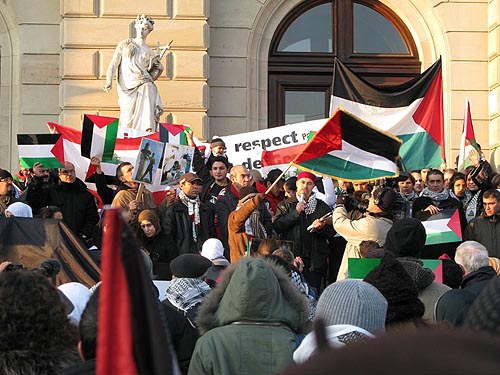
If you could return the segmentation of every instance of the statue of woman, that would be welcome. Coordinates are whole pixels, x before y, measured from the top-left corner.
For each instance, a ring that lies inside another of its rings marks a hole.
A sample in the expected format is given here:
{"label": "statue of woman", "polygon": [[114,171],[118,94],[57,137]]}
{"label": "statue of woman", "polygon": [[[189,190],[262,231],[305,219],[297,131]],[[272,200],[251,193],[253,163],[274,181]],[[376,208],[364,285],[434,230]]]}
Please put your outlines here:
{"label": "statue of woman", "polygon": [[160,56],[153,51],[146,43],[147,37],[154,27],[154,22],[149,16],[142,14],[137,16],[135,21],[136,37],[121,41],[117,46],[107,71],[105,91],[108,92],[112,87],[113,78],[117,70],[117,87],[120,110],[120,126],[149,131],[157,131],[160,117],[163,112],[163,106],[156,86],[154,82],[163,72],[163,66],[160,61]]}

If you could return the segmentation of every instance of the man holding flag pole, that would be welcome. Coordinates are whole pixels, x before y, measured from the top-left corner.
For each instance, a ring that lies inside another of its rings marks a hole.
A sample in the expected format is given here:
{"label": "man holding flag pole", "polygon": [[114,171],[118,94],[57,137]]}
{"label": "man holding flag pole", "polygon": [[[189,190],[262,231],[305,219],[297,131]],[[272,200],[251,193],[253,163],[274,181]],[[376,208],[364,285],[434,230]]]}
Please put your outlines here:
{"label": "man holding flag pole", "polygon": [[[364,181],[386,177],[393,177],[398,175],[397,161],[401,140],[370,126],[340,107],[325,124],[300,151],[290,164],[309,172],[302,172],[298,175],[296,196],[282,202],[278,207],[278,213],[273,219],[273,227],[282,237],[295,242],[294,254],[304,258],[306,277],[309,271],[309,283],[317,288],[326,269],[327,243],[325,249],[312,241],[318,241],[318,235],[333,227],[325,225],[324,216],[330,209],[320,213],[309,204],[308,185],[313,186],[315,176],[308,171],[331,177],[357,181]],[[360,221],[353,223],[341,214],[346,209],[340,204],[334,212],[333,222],[335,229],[349,241],[353,230],[359,236],[366,237],[368,227],[357,227]],[[372,202],[371,207],[373,214],[387,217],[394,203],[396,193],[390,189],[385,189],[381,194],[371,198]],[[384,217],[380,222],[380,229],[378,218],[373,217],[365,220],[377,220],[373,225],[376,230],[373,239],[383,244],[385,233],[391,228],[392,220]],[[343,278],[347,277],[347,256],[357,257],[357,251],[346,252],[343,268]],[[319,201],[318,207],[322,207],[324,202]],[[347,231],[347,226],[356,228]],[[357,244],[352,244],[354,250]],[[388,214],[380,215],[383,211]],[[310,227],[305,226],[306,221]],[[315,245],[309,249],[310,244]],[[318,201],[313,196],[313,201]]]}

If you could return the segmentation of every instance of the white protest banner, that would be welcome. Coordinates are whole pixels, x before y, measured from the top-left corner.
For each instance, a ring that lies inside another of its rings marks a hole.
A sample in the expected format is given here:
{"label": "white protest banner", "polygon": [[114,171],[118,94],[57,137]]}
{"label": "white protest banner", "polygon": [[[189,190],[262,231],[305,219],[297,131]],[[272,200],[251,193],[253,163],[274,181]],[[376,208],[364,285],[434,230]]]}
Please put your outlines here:
{"label": "white protest banner", "polygon": [[225,136],[221,136],[226,145],[228,160],[234,165],[241,164],[246,166],[249,170],[253,169],[262,170],[261,157],[263,149],[269,151],[285,147],[293,146],[306,143],[310,132],[319,130],[325,123],[327,119],[316,120],[299,123],[234,135]]}

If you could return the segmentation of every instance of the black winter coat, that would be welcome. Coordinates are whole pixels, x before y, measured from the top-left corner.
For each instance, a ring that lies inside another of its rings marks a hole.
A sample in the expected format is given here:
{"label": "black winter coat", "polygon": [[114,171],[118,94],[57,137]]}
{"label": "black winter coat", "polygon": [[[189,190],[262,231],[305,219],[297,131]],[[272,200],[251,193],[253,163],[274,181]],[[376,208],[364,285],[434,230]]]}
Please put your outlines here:
{"label": "black winter coat", "polygon": [[200,214],[200,224],[197,228],[197,241],[195,242],[193,238],[193,228],[192,221],[188,213],[188,208],[182,202],[178,200],[168,207],[165,213],[161,218],[161,227],[167,242],[167,247],[170,260],[177,256],[183,254],[191,253],[198,254],[201,250],[202,245],[205,240],[216,237],[213,214],[206,204],[201,203],[199,208]]}
{"label": "black winter coat", "polygon": [[321,230],[311,233],[307,231],[307,227],[315,220],[320,218],[331,211],[330,207],[324,202],[318,199],[315,211],[308,215],[304,212],[298,213],[296,209],[298,202],[296,196],[285,200],[278,204],[277,209],[277,213],[273,219],[273,228],[279,234],[281,239],[294,242],[294,246],[293,251],[295,256],[299,256],[303,258],[310,258],[310,271],[326,273],[326,259],[329,253],[329,240],[332,240],[335,233],[332,225],[325,225]]}
{"label": "black winter coat", "polygon": [[489,256],[500,258],[500,215],[484,216],[484,214],[469,221],[464,239],[477,241],[487,248]]}

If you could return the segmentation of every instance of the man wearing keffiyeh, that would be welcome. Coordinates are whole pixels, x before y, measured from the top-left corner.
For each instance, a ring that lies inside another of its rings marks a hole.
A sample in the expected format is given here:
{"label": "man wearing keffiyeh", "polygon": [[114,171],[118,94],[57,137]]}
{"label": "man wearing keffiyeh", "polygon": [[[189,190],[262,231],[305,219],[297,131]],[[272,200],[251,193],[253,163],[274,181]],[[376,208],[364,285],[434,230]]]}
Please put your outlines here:
{"label": "man wearing keffiyeh", "polygon": [[168,240],[168,245],[173,251],[179,255],[188,253],[199,254],[203,243],[206,239],[216,237],[214,226],[213,214],[206,204],[200,202],[199,193],[202,187],[202,180],[195,173],[185,173],[179,180],[181,191],[176,202],[169,206],[166,211],[161,220],[161,225],[165,231],[165,235]]}
{"label": "man wearing keffiyeh", "polygon": [[[333,239],[334,233],[331,225],[325,225],[326,221],[321,219],[323,216],[331,211],[330,207],[324,202],[316,198],[315,194],[312,192],[316,178],[315,175],[309,172],[300,172],[297,177],[297,190],[294,196],[285,200],[278,204],[277,209],[277,213],[273,220],[273,228],[279,234],[281,239],[294,242],[293,251],[294,255],[301,257],[304,263],[304,275],[309,284],[319,291],[322,278],[325,277],[327,264],[326,259],[329,253],[328,241]],[[307,230],[309,226],[312,230]]]}

